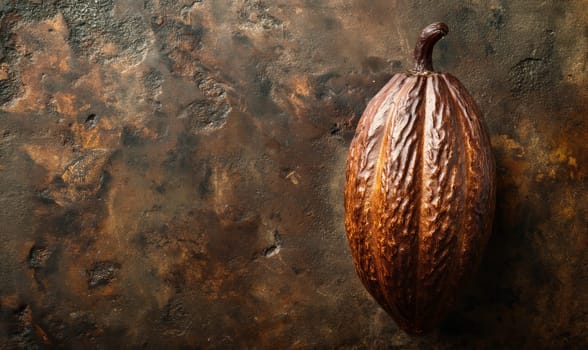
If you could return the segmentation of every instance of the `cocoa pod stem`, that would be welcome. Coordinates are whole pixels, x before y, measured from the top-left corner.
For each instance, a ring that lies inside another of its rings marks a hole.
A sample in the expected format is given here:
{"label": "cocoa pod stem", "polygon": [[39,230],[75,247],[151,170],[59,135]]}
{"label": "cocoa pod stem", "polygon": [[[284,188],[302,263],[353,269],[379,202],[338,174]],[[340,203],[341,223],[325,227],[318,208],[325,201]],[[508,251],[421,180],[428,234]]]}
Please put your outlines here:
{"label": "cocoa pod stem", "polygon": [[433,72],[432,53],[435,44],[443,37],[447,34],[449,30],[447,25],[441,22],[437,22],[429,25],[423,29],[416,44],[414,52],[414,58],[415,62],[414,71],[417,73]]}

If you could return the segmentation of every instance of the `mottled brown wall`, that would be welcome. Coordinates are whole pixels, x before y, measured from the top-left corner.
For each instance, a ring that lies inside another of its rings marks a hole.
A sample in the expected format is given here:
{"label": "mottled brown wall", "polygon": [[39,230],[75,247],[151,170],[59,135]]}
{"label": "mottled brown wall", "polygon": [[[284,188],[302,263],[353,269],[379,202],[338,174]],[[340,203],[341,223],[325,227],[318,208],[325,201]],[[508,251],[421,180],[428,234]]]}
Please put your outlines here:
{"label": "mottled brown wall", "polygon": [[[352,1],[334,0],[218,1],[114,0],[2,0],[0,14],[0,348],[237,348],[520,348],[588,348],[588,194],[586,181],[588,126],[588,6],[585,0]],[[344,233],[342,197],[344,160],[358,118],[370,97],[395,73],[411,67],[412,46],[422,26],[439,19],[449,24],[451,31],[435,52],[436,68],[458,75],[484,110],[498,164],[498,203],[494,232],[477,278],[464,292],[460,306],[434,335],[412,339],[400,331],[364,290],[354,272]]]}

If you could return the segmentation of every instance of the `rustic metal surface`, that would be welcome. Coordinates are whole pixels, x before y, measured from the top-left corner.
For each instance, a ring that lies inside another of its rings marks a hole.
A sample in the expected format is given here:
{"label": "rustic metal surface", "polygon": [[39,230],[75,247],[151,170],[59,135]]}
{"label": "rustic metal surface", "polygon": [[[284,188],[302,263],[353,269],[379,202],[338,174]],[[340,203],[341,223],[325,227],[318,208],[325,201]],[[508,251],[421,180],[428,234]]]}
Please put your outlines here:
{"label": "rustic metal surface", "polygon": [[457,79],[448,73],[433,72],[432,57],[433,45],[449,32],[445,23],[434,23],[424,28],[415,49],[415,70],[396,74],[370,101],[358,123],[347,160],[344,197],[345,205],[345,224],[351,252],[358,274],[367,290],[394,319],[400,328],[410,334],[423,334],[435,328],[453,306],[458,295],[479,264],[490,233],[495,204],[495,163],[487,130],[479,110],[469,93]]}
{"label": "rustic metal surface", "polygon": [[[588,291],[586,150],[588,105],[586,64],[588,9],[584,0],[508,1],[298,1],[36,0],[22,1],[2,0],[0,12],[0,348],[158,348],[164,347],[245,348],[454,348],[588,347]],[[420,27],[439,19],[457,29],[437,47],[436,69],[457,75],[484,111],[497,161],[497,210],[493,233],[478,276],[464,293],[461,304],[436,333],[420,339],[406,336],[365,292],[354,271],[343,228],[343,193],[345,156],[359,117],[367,102],[395,72],[411,68],[410,55]]]}

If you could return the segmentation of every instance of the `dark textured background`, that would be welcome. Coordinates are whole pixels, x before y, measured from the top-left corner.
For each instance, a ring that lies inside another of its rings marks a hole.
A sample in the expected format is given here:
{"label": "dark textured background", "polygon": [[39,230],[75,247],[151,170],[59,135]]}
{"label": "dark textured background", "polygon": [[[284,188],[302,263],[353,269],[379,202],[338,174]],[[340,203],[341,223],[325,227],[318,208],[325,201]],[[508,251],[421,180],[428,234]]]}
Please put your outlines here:
{"label": "dark textured background", "polygon": [[[587,196],[588,136],[588,6],[585,0],[352,1],[336,0],[216,1],[2,0],[0,14],[0,349],[23,348],[248,348],[377,348],[422,349],[588,348],[588,200]],[[450,24],[450,34],[435,50],[436,69],[453,73],[467,86],[485,114],[498,164],[498,201],[494,232],[477,278],[465,289],[459,306],[435,333],[418,339],[404,335],[366,293],[355,274],[344,233],[342,195],[346,152],[359,117],[368,100],[394,73],[410,68],[412,47],[421,28],[438,19]]]}

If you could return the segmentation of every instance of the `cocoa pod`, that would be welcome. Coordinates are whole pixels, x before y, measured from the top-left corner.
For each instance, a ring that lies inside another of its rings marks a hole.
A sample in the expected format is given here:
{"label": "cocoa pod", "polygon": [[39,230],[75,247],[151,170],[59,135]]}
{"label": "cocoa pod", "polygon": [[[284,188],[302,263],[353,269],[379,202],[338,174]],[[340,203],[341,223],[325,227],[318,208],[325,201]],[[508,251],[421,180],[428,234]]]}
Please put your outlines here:
{"label": "cocoa pod", "polygon": [[436,42],[448,33],[448,26],[443,23],[433,23],[423,30],[415,48],[415,67],[411,71],[394,75],[369,103],[360,120],[348,154],[345,191],[345,223],[348,239],[356,270],[366,289],[392,317],[401,329],[411,334],[419,334],[433,329],[447,314],[467,279],[477,267],[490,234],[495,202],[495,167],[487,131],[475,102],[461,83],[450,74],[433,72],[432,51]]}

